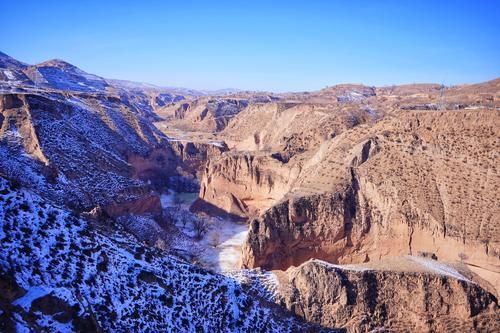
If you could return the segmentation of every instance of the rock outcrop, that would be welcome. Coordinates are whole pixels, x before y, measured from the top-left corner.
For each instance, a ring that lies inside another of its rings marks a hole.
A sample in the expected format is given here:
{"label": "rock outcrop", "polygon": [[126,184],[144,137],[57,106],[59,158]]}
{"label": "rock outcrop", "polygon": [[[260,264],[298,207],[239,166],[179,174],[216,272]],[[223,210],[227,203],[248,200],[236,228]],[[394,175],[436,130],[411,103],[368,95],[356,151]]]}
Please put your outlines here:
{"label": "rock outcrop", "polygon": [[221,135],[231,148],[230,152],[209,161],[201,182],[200,198],[216,206],[229,213],[249,217],[261,213],[284,198],[285,194],[294,189],[301,176],[304,169],[320,160],[324,154],[329,140],[354,127],[374,119],[366,110],[358,110],[349,106],[344,110],[339,111],[329,104],[322,104],[290,102],[273,103],[263,104],[252,104],[240,113],[230,124]]}
{"label": "rock outcrop", "polygon": [[153,193],[148,194],[143,194],[139,196],[135,199],[128,201],[124,201],[113,203],[108,204],[103,208],[105,212],[109,215],[113,217],[125,215],[130,214],[139,214],[150,213],[160,215],[162,208],[159,194]]}
{"label": "rock outcrop", "polygon": [[278,201],[289,189],[298,174],[298,169],[291,169],[280,161],[268,155],[240,154],[224,153],[220,157],[211,159],[207,165],[201,181],[200,199],[220,208],[230,214],[246,217],[258,214]]}
{"label": "rock outcrop", "polygon": [[430,259],[410,257],[392,259],[372,266],[356,265],[339,266],[316,260],[309,261],[296,268],[291,268],[281,276],[278,299],[289,309],[308,321],[317,323],[327,327],[341,327],[350,332],[384,331],[391,332],[494,332],[500,330],[500,314],[497,298],[466,278],[454,268]]}

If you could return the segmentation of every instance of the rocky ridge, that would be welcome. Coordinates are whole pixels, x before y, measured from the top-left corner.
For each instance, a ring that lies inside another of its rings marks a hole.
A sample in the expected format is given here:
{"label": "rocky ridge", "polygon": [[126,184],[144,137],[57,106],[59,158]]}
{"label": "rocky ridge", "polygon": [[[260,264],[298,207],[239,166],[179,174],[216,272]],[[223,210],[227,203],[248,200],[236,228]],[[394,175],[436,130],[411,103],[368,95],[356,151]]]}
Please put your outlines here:
{"label": "rocky ridge", "polygon": [[[493,202],[499,181],[496,170],[494,119],[499,115],[489,112],[470,111],[466,113],[408,113],[397,118],[382,120],[370,129],[360,127],[352,131],[362,134],[357,140],[354,132],[331,141],[322,158],[301,173],[299,182],[281,201],[252,222],[244,256],[247,267],[285,268],[291,265],[297,265],[310,258],[320,258],[337,263],[361,262],[389,255],[414,254],[418,251],[435,252],[440,259],[457,260],[464,255],[472,265],[484,269],[485,277],[498,288],[497,279],[487,273],[495,271],[498,264],[500,235],[495,222],[500,213]],[[464,206],[463,200],[470,197],[477,198]],[[447,130],[445,123],[454,122],[454,128]],[[475,156],[473,161],[464,160],[464,156]],[[436,126],[431,135],[428,130],[429,126]]]}
{"label": "rocky ridge", "polygon": [[349,332],[380,331],[399,332],[494,332],[500,328],[500,316],[497,299],[461,274],[456,269],[433,260],[420,257],[390,258],[380,263],[369,265],[355,265],[339,266],[316,260],[308,261],[298,267],[290,268],[283,274],[278,299],[288,308],[310,322],[315,322],[327,327],[344,327]]}

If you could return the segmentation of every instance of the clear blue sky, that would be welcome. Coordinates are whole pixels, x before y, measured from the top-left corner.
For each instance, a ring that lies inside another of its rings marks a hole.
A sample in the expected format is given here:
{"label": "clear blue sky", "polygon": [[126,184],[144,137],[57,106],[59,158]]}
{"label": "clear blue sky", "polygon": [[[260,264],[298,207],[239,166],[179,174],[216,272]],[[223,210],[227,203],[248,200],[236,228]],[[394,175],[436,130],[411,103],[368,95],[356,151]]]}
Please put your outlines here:
{"label": "clear blue sky", "polygon": [[338,83],[351,82],[378,85],[418,82],[435,82],[449,84],[486,81],[500,76],[500,1],[332,1],[183,1],[28,1],[4,0],[1,7],[0,32],[0,50],[22,61],[36,63],[52,58],[61,58],[89,72],[110,78],[127,79],[163,85],[204,89],[233,88],[284,91],[312,90]]}

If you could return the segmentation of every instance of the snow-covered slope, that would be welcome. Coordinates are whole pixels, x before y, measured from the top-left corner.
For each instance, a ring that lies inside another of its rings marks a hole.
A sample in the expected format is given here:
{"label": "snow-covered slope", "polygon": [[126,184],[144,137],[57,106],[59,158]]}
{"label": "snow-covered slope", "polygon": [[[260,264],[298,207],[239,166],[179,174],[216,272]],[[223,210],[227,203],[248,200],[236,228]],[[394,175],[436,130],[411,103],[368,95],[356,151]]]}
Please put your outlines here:
{"label": "snow-covered slope", "polygon": [[1,52],[0,53],[0,90],[7,90],[14,86],[31,85],[33,84],[24,71],[28,66],[28,65],[17,60]]}
{"label": "snow-covered slope", "polygon": [[0,52],[0,68],[11,69],[23,69],[27,67],[28,65],[13,58],[2,52]]}
{"label": "snow-covered slope", "polygon": [[318,331],[315,327],[302,324],[289,314],[279,310],[264,300],[259,300],[244,292],[237,282],[231,278],[210,273],[159,251],[142,246],[124,232],[95,229],[84,220],[61,208],[56,207],[45,201],[37,195],[22,189],[14,190],[5,178],[0,178],[0,285],[2,289],[0,296],[0,330],[35,331],[42,329],[49,332],[72,331],[91,331],[122,332],[131,331],[154,332],[162,331],[193,332],[289,332]]}
{"label": "snow-covered slope", "polygon": [[32,65],[23,63],[5,54],[0,52],[0,92],[30,92],[34,93],[47,92],[62,92],[74,94],[87,94],[95,97],[119,99],[125,105],[136,109],[142,114],[154,120],[160,120],[155,113],[156,109],[171,103],[185,99],[185,96],[197,96],[203,93],[193,90],[178,88],[158,87],[151,85],[120,80],[105,79],[97,75],[91,74],[63,60],[55,59]]}
{"label": "snow-covered slope", "polygon": [[[118,100],[85,96],[69,96],[59,93],[39,93],[35,94],[0,94],[0,143],[3,153],[11,157],[0,162],[3,171],[8,169],[19,173],[21,170],[12,169],[9,164],[14,161],[25,170],[36,168],[39,174],[44,174],[46,178],[53,178],[52,183],[71,183],[69,188],[74,196],[65,190],[66,203],[72,201],[74,207],[86,208],[112,201],[129,200],[138,195],[143,195],[146,190],[143,182],[131,178],[132,168],[127,160],[130,155],[146,155],[151,150],[164,144],[168,146],[165,136],[157,130],[132,107],[127,107]],[[36,162],[41,165],[37,169]]]}
{"label": "snow-covered slope", "polygon": [[87,73],[73,65],[58,59],[53,59],[27,68],[25,72],[37,86],[42,87],[63,90],[86,92],[102,92],[107,88],[108,84],[102,77]]}

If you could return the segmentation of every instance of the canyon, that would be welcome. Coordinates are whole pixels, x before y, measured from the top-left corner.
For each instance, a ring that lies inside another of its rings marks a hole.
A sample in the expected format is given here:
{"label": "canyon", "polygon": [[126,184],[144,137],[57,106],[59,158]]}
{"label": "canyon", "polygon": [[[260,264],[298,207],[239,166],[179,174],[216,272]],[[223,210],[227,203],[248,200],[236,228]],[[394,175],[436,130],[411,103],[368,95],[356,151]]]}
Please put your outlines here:
{"label": "canyon", "polygon": [[47,327],[48,331],[119,331],[139,329],[147,331],[296,332],[494,332],[500,329],[498,298],[500,294],[500,177],[497,170],[500,132],[500,79],[477,84],[446,87],[438,84],[417,84],[382,87],[342,84],[311,92],[283,93],[242,91],[213,93],[100,78],[59,59],[28,66],[0,52],[0,254],[0,286],[7,291],[0,299],[0,329],[11,332],[16,326],[34,330]]}

